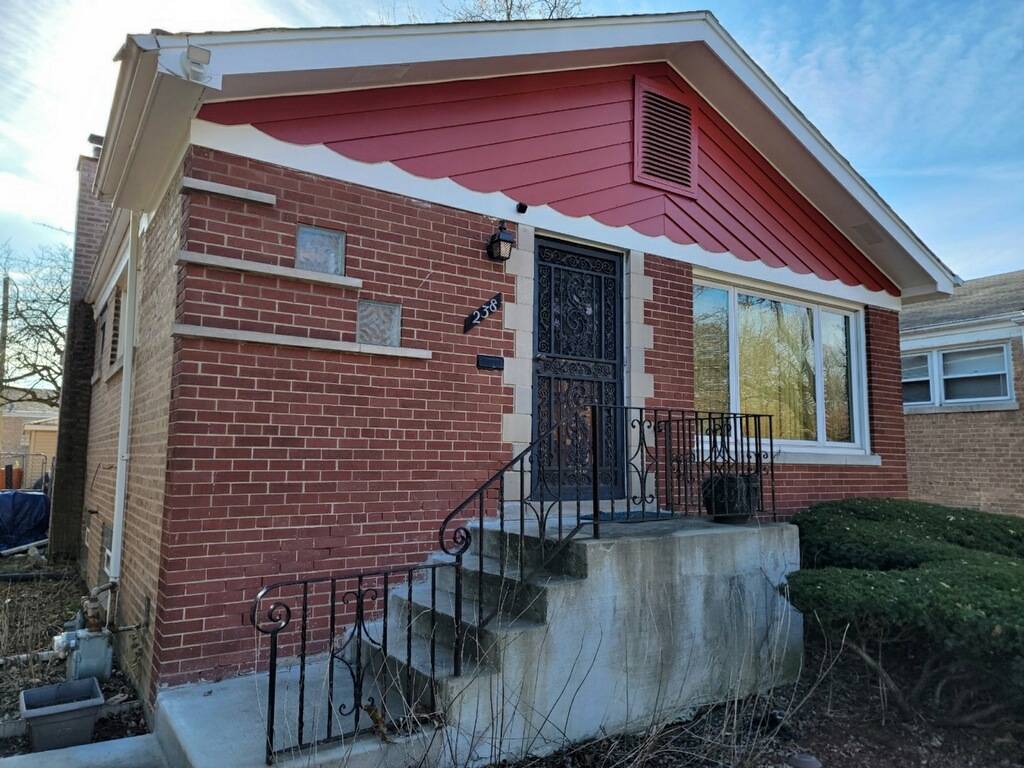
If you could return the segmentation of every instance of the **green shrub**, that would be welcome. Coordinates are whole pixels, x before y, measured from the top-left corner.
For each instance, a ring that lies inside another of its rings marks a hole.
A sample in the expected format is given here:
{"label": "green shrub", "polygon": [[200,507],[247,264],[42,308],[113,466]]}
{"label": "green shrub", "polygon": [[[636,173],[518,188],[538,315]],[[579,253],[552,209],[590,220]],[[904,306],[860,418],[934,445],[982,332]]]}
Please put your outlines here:
{"label": "green shrub", "polygon": [[884,570],[916,567],[924,563],[940,559],[954,559],[965,555],[964,550],[1024,558],[1024,519],[926,503],[887,499],[852,499],[820,503],[793,519],[800,529],[803,568],[839,567]]}
{"label": "green shrub", "polygon": [[[827,634],[837,638],[845,635],[866,658],[869,647],[900,645],[928,657],[959,684],[938,687],[957,697],[958,706],[984,700],[983,691],[1001,685],[1007,706],[1024,699],[1024,519],[914,502],[874,499],[857,499],[819,504],[793,519],[800,529],[803,570],[789,576],[790,597],[795,605]],[[923,684],[914,686],[914,695],[922,694]]]}

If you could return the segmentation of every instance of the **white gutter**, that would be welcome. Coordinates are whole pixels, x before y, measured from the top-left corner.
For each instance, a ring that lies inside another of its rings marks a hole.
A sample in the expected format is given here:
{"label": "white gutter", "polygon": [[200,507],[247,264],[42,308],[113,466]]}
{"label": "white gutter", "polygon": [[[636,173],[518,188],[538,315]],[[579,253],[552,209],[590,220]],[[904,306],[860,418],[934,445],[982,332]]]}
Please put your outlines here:
{"label": "white gutter", "polygon": [[130,216],[126,295],[124,305],[121,309],[123,320],[123,356],[118,434],[116,477],[110,566],[108,575],[111,582],[118,582],[120,578],[124,533],[124,526],[129,454],[130,421],[133,384],[133,364],[135,341],[135,323],[137,296],[137,270],[139,259],[139,214],[133,211]]}

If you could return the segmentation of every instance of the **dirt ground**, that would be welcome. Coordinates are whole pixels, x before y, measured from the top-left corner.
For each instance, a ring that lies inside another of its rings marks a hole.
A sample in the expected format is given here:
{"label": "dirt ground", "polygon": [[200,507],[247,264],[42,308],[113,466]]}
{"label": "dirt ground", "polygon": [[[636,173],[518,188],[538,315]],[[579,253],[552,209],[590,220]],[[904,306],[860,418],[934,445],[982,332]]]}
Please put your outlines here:
{"label": "dirt ground", "polygon": [[925,714],[914,722],[902,722],[895,711],[885,706],[876,678],[849,650],[837,654],[818,638],[807,638],[805,671],[796,685],[782,686],[766,696],[698,711],[691,721],[670,724],[639,735],[608,738],[562,751],[556,755],[522,761],[519,768],[640,768],[787,768],[792,757],[810,755],[827,768],[1023,768],[1024,746],[1020,740],[1024,717],[1013,728],[973,729],[944,728],[931,723]]}
{"label": "dirt ground", "polygon": [[[23,556],[0,558],[0,658],[5,659],[0,669],[0,734],[11,729],[11,721],[20,720],[19,699],[21,690],[62,682],[66,679],[65,661],[60,659],[46,661],[30,658],[24,661],[6,661],[13,656],[52,650],[52,637],[64,631],[63,622],[73,619],[87,590],[75,573],[53,568],[42,561]],[[100,686],[107,704],[117,704],[117,712],[96,722],[93,741],[101,741],[147,732],[147,727],[134,691],[126,677],[116,667],[110,680]],[[28,736],[18,735],[0,740],[0,757],[31,752]],[[38,574],[60,572],[63,578],[28,581],[3,581],[3,574],[20,573]]]}
{"label": "dirt ground", "polygon": [[[1013,728],[957,729],[934,726],[924,717],[910,723],[900,721],[895,712],[885,706],[875,677],[849,651],[837,655],[812,638],[808,639],[806,669],[797,685],[781,687],[768,696],[698,711],[692,720],[663,726],[639,735],[613,736],[541,758],[523,760],[520,765],[541,768],[782,768],[793,755],[810,754],[828,768],[1024,768],[1024,713]],[[62,579],[20,582],[0,581],[0,658],[46,650],[77,609],[85,589],[73,572]],[[0,667],[0,729],[10,720],[18,718],[18,697],[23,689],[65,680],[64,661],[47,662],[5,663]],[[123,712],[97,722],[94,742],[147,732],[146,724],[127,679],[117,670],[102,690],[107,701],[122,701]],[[27,558],[0,558],[0,573],[50,571],[50,567]],[[26,736],[0,739],[0,757],[30,751]]]}

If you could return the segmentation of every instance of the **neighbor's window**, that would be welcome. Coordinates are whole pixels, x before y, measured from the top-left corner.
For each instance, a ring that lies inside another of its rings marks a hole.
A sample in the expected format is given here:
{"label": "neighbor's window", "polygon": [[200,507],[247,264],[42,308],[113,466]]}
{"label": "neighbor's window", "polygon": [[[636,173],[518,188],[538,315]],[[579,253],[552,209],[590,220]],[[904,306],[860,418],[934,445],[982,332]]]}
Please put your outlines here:
{"label": "neighbor's window", "polygon": [[929,367],[929,355],[925,354],[902,356],[901,362],[902,376],[903,400],[904,404],[929,404],[933,402]]}
{"label": "neighbor's window", "polygon": [[296,268],[336,275],[344,275],[345,237],[344,232],[306,225],[299,225],[297,230],[296,245]]}
{"label": "neighbor's window", "polygon": [[695,408],[702,410],[772,415],[774,438],[823,443],[856,443],[855,422],[854,314],[809,304],[790,301],[733,288],[694,285],[694,307]]}
{"label": "neighbor's window", "polygon": [[1008,345],[1001,344],[980,347],[945,350],[933,350],[902,356],[903,400],[905,405],[940,405],[1007,400],[1012,396],[1009,377],[1010,359]]}

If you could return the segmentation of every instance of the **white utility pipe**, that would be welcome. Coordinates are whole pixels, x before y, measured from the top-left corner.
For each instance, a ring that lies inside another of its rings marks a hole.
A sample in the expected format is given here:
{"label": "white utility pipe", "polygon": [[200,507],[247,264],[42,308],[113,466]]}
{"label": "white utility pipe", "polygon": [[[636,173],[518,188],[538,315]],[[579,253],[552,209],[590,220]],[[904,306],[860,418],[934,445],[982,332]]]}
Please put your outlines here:
{"label": "white utility pipe", "polygon": [[117,450],[118,458],[116,473],[110,568],[108,576],[112,582],[118,582],[120,578],[124,533],[124,524],[128,469],[130,456],[129,451],[130,421],[133,385],[133,362],[136,330],[135,326],[137,294],[137,270],[139,259],[139,214],[132,211],[129,226],[129,249],[127,267],[127,282],[125,299],[121,311],[123,319],[123,337],[118,342],[123,345],[123,356]]}
{"label": "white utility pipe", "polygon": [[34,547],[41,548],[48,544],[48,539],[42,539],[42,540],[0,551],[0,556],[8,556],[25,552]]}

